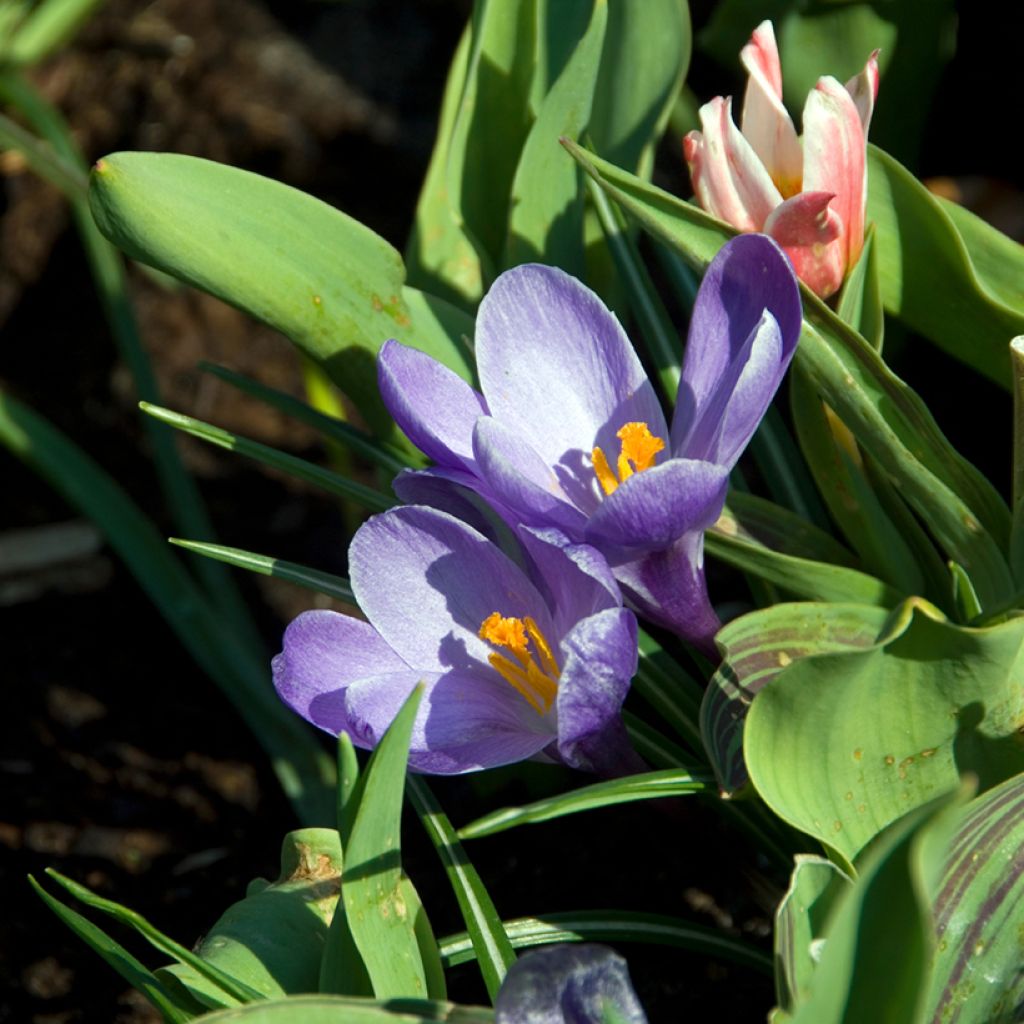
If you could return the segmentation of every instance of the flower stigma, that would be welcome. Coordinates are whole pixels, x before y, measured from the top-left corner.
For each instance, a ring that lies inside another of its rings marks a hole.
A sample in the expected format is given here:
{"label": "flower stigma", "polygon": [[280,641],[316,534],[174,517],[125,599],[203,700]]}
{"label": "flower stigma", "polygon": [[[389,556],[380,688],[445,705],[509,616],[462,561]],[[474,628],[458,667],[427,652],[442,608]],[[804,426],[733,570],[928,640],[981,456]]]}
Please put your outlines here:
{"label": "flower stigma", "polygon": [[[489,653],[488,660],[491,666],[515,689],[525,698],[539,715],[549,711],[557,692],[560,671],[549,644],[533,619],[527,615],[522,618],[506,617],[495,611],[481,623],[478,636],[494,646],[508,648],[516,662],[497,652]],[[531,640],[537,657],[529,650]]]}
{"label": "flower stigma", "polygon": [[611,495],[620,484],[633,474],[651,468],[654,464],[657,454],[665,448],[665,442],[651,433],[647,424],[643,422],[628,422],[615,435],[621,442],[620,454],[617,461],[618,477],[612,470],[601,448],[596,446],[592,451],[592,460],[595,474],[605,494]]}

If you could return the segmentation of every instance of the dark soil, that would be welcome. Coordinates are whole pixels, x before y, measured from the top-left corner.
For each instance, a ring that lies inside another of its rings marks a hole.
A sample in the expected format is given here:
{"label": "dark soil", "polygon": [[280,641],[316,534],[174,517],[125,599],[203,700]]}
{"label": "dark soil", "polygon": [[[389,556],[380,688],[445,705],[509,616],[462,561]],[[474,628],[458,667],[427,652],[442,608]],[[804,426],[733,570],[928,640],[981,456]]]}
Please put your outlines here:
{"label": "dark soil", "polygon": [[[1,451],[0,590],[9,711],[0,725],[0,1022],[141,1024],[160,1018],[49,912],[24,882],[51,867],[140,912],[178,940],[192,944],[254,876],[275,877],[281,836],[297,825],[259,747],[213,683],[202,674],[99,535],[30,471]],[[34,81],[65,112],[90,160],[117,149],[163,149],[210,157],[287,181],[345,209],[401,248],[433,140],[434,120],[448,60],[468,12],[469,0],[351,0],[336,4],[209,0],[112,0],[70,50],[38,70]],[[65,430],[125,486],[165,533],[174,532],[162,509],[126,370],[118,361],[62,198],[8,154],[0,157],[0,321],[4,340],[0,383]],[[470,851],[504,916],[589,907],[618,907],[674,914],[768,945],[773,892],[751,882],[746,849],[708,809],[691,803],[663,811],[646,805],[584,816],[471,844]],[[145,341],[156,363],[165,404],[315,460],[326,457],[311,434],[195,370],[200,358],[224,364],[299,395],[302,373],[291,348],[273,332],[207,296],[166,290],[133,267],[130,276]],[[301,486],[268,476],[237,458],[182,440],[224,542],[336,571],[343,571],[346,523],[335,504]],[[771,980],[703,956],[644,947],[624,950],[651,1020],[762,1020],[772,1002]],[[579,781],[537,768],[437,783],[436,790],[456,824],[497,805]],[[446,882],[415,820],[405,826],[406,864],[441,935],[461,928]],[[246,576],[239,579],[272,653],[285,623],[316,598],[286,585]],[[460,1002],[485,1000],[474,968],[453,971],[450,996]],[[150,965],[161,957],[119,932],[117,936]]]}

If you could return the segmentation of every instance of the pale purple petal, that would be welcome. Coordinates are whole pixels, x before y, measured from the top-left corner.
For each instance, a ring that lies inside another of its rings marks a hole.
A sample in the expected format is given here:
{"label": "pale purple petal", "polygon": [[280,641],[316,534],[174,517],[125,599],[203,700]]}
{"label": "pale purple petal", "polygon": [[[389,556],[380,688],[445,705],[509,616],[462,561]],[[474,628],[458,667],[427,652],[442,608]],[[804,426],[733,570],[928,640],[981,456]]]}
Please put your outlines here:
{"label": "pale purple petal", "polygon": [[697,295],[690,326],[671,437],[673,455],[691,456],[702,449],[705,440],[690,435],[704,420],[705,408],[724,395],[727,400],[738,373],[729,373],[738,355],[748,344],[766,309],[774,316],[781,333],[780,379],[799,339],[802,317],[798,285],[789,261],[774,240],[762,235],[743,235],[727,241],[708,268]]}
{"label": "pale purple petal", "polygon": [[523,265],[501,274],[483,300],[478,314],[475,342],[480,382],[491,414],[530,443],[546,464],[558,465],[567,451],[577,450],[588,455],[595,445],[617,447],[614,434],[625,422],[644,421],[656,435],[666,436],[664,418],[651,385],[620,323],[593,292],[560,269],[538,265]]}
{"label": "pale purple petal", "polygon": [[535,525],[553,525],[578,539],[585,522],[585,515],[567,497],[554,470],[520,433],[491,417],[480,417],[474,433],[474,451],[484,491],[518,515],[524,523]]}
{"label": "pale purple petal", "polygon": [[284,703],[312,723],[335,735],[344,727],[344,717],[327,717],[312,714],[311,706],[317,697],[338,692],[364,676],[404,670],[407,666],[392,650],[369,623],[329,610],[313,610],[301,614],[288,625],[283,638],[283,650],[271,661],[274,686]]}
{"label": "pale purple petal", "polygon": [[552,625],[543,598],[521,570],[481,534],[445,513],[425,507],[403,506],[371,518],[357,532],[349,549],[350,579],[359,605],[387,643],[410,666],[429,672],[488,669],[487,660],[491,647],[477,635],[481,623],[496,610],[506,617],[532,616],[544,634],[553,637]]}
{"label": "pale purple petal", "polygon": [[661,465],[634,474],[609,495],[588,522],[585,535],[586,541],[601,550],[613,565],[627,554],[666,548],[688,531],[705,529],[716,521],[723,505],[728,487],[728,471],[723,467],[699,460],[671,459]]}
{"label": "pale purple petal", "polygon": [[561,641],[563,668],[557,697],[559,754],[566,764],[585,770],[611,776],[644,769],[644,765],[630,747],[621,718],[621,709],[637,667],[637,625],[634,614],[624,609],[614,607],[580,621]]}
{"label": "pale purple petal", "polygon": [[483,398],[453,371],[421,351],[390,339],[380,349],[377,364],[379,389],[385,405],[398,425],[422,452],[441,465],[472,464],[472,430],[476,419],[488,411]]}
{"label": "pale purple petal", "polygon": [[411,735],[409,764],[414,770],[435,774],[455,774],[519,761],[537,754],[553,740],[554,716],[538,714],[523,697],[489,667],[479,672],[455,671],[438,674],[412,670],[363,680],[344,692],[344,708],[352,739],[358,745],[372,750],[377,744],[418,682],[425,686]]}

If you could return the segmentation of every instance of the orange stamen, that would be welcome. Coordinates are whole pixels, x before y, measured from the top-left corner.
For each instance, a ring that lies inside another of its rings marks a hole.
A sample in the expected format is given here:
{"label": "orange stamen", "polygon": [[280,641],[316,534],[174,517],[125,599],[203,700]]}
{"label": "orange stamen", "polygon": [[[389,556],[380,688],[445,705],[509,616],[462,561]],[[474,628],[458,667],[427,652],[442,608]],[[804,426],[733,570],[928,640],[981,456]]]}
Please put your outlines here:
{"label": "orange stamen", "polygon": [[625,480],[637,472],[643,471],[654,465],[657,454],[665,449],[665,442],[651,433],[647,424],[642,422],[628,422],[615,435],[621,442],[621,448],[617,463],[618,476],[613,472],[603,451],[597,446],[592,451],[592,460],[595,474],[605,494],[610,495]]}
{"label": "orange stamen", "polygon": [[[495,670],[529,702],[539,715],[548,712],[556,696],[560,670],[548,642],[532,618],[502,617],[499,612],[494,612],[481,623],[478,636],[494,646],[508,648],[519,664],[496,652],[489,654],[488,661]],[[529,648],[531,640],[542,664],[540,666]]]}

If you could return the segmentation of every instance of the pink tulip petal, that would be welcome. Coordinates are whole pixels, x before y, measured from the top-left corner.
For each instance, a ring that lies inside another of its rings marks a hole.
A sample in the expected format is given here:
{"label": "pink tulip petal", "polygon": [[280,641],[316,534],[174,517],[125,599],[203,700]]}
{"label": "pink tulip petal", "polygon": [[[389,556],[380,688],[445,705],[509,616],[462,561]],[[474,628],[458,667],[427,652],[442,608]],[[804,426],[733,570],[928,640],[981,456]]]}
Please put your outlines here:
{"label": "pink tulip petal", "polygon": [[839,289],[843,280],[846,267],[845,241],[842,222],[831,206],[834,195],[828,192],[803,192],[785,202],[775,209],[765,224],[765,232],[777,241],[788,255],[799,278],[819,296],[825,299]]}
{"label": "pink tulip petal", "polygon": [[875,50],[868,59],[862,72],[848,81],[845,87],[856,105],[864,134],[866,139],[868,132],[879,85],[878,50]]}
{"label": "pink tulip petal", "polygon": [[741,50],[741,60],[749,75],[744,100],[741,119],[742,133],[763,163],[784,198],[800,192],[802,175],[802,152],[794,125],[782,102],[782,86],[781,71],[774,33],[770,21],[764,21],[754,32],[749,43]]}
{"label": "pink tulip petal", "polygon": [[836,79],[827,76],[821,78],[808,97],[804,110],[804,189],[809,192],[832,192],[835,197],[830,208],[840,219],[845,240],[844,251],[845,271],[857,261],[863,245],[866,197],[866,140],[857,106],[850,94]]}
{"label": "pink tulip petal", "polygon": [[782,201],[782,196],[750,144],[735,126],[731,114],[731,98],[716,97],[699,109],[703,132],[691,132],[684,138],[684,151],[698,200],[707,211],[741,231],[759,231],[771,210]]}

